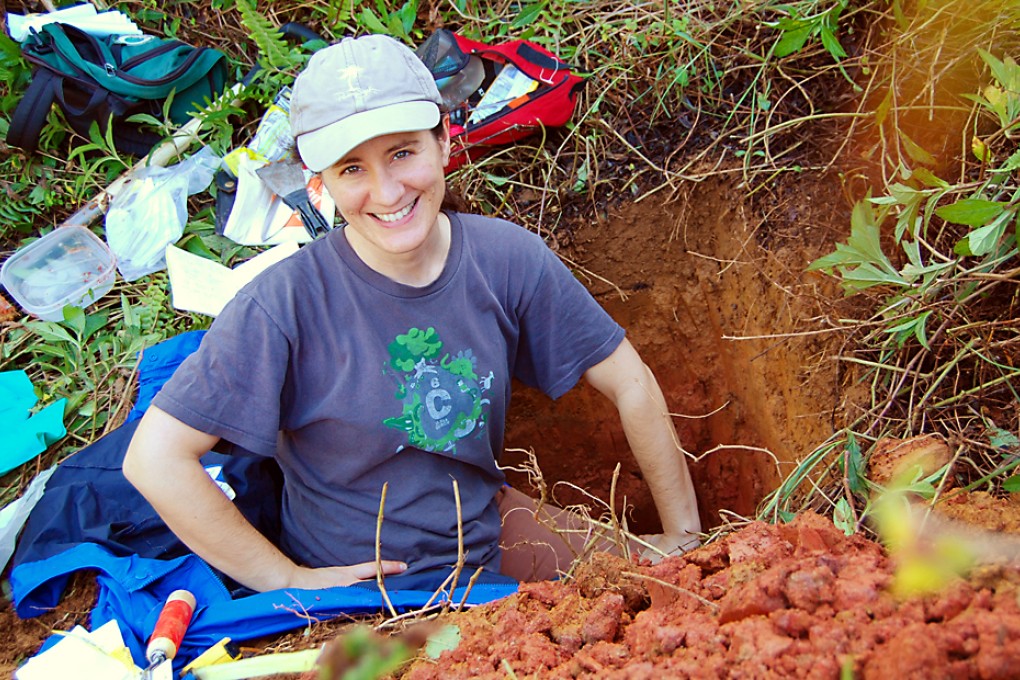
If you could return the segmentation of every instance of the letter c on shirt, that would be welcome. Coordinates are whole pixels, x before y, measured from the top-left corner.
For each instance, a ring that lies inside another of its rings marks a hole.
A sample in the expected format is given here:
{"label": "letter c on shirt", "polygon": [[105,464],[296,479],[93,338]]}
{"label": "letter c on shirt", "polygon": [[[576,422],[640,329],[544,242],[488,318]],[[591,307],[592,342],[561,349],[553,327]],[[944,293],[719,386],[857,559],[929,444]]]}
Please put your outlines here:
{"label": "letter c on shirt", "polygon": [[452,408],[450,403],[452,400],[448,391],[444,389],[433,389],[426,394],[425,403],[430,416],[436,421],[446,416],[451,412]]}

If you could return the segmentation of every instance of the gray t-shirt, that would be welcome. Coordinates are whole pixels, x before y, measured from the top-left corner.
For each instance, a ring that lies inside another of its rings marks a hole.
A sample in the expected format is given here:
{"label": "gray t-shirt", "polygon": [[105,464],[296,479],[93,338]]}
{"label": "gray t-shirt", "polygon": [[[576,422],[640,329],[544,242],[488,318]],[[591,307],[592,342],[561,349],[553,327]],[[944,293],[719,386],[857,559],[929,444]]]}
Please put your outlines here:
{"label": "gray t-shirt", "polygon": [[505,477],[497,467],[513,376],[556,399],[573,386],[587,369],[612,354],[625,334],[537,235],[507,221],[451,213],[451,249],[438,280],[421,289],[396,283],[362,263],[338,229],[276,265],[245,287],[216,320],[196,353],[189,357],[153,401],[158,407],[191,426],[277,460],[284,474],[281,549],[306,566],[346,565],[374,560],[377,516],[384,482],[388,484],[381,538],[381,558],[406,561],[410,573],[454,564],[457,559],[457,515],[452,479],[458,481],[467,565],[498,569],[500,521],[493,499]]}

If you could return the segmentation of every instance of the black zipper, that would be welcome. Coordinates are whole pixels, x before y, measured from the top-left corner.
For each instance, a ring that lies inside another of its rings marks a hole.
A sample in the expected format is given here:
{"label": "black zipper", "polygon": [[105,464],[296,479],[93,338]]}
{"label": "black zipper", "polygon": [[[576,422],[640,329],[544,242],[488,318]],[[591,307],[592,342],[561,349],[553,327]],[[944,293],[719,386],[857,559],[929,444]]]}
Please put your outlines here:
{"label": "black zipper", "polygon": [[[64,32],[77,56],[86,62],[95,63],[104,59],[104,55],[95,38],[73,26],[65,26]],[[64,61],[71,70],[85,78],[92,79],[92,77],[87,71],[75,64],[73,59],[69,58],[67,54],[61,50],[55,39],[48,35],[51,42],[51,50]],[[86,43],[85,47],[90,47],[94,56],[92,60],[84,56],[72,36],[77,36]],[[70,33],[68,29],[74,29]]]}
{"label": "black zipper", "polygon": [[138,54],[126,60],[120,65],[120,69],[124,70],[128,70],[137,64],[145,61],[153,57],[159,56],[174,49],[178,46],[185,44],[175,40],[163,44],[158,47],[146,52]]}
{"label": "black zipper", "polygon": [[[125,72],[122,67],[116,71],[117,76],[123,80],[130,83],[143,86],[158,86],[167,84],[177,79],[189,69],[202,54],[206,48],[195,48],[193,52],[188,55],[183,63],[172,72],[161,78],[157,79],[147,79],[139,78]],[[153,51],[145,54],[152,54]],[[132,57],[131,61],[136,58]]]}
{"label": "black zipper", "polygon": [[[509,102],[505,102],[503,106],[491,115],[471,125],[465,127],[465,133],[475,130],[515,113],[517,109],[510,109],[505,105]],[[526,95],[530,95],[528,104],[559,89],[566,84],[566,80],[553,85],[548,85],[542,81],[538,81],[544,86],[530,92]],[[525,128],[537,129],[540,125],[527,125],[519,123],[515,125]],[[509,129],[493,134],[493,136],[501,134]]]}

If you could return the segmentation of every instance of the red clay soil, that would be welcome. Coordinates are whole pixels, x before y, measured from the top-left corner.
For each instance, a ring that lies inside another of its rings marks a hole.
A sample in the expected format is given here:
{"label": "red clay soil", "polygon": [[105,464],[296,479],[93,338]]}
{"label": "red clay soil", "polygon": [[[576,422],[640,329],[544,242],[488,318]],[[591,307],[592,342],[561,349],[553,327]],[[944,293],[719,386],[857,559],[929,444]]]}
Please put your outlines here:
{"label": "red clay soil", "polygon": [[0,677],[10,678],[18,667],[37,652],[43,641],[52,635],[54,630],[67,631],[79,624],[88,629],[90,614],[96,603],[99,590],[92,572],[80,572],[71,576],[58,608],[31,619],[20,619],[9,602],[5,601],[0,609]]}
{"label": "red clay soil", "polygon": [[451,618],[463,633],[460,645],[435,660],[419,660],[402,676],[406,679],[530,677],[554,678],[771,677],[824,678],[893,678],[1016,678],[1020,672],[1020,578],[1016,572],[985,573],[983,580],[957,581],[938,595],[899,601],[887,592],[895,567],[880,546],[860,536],[847,536],[819,515],[803,514],[789,525],[777,526],[756,522],[713,544],[653,566],[637,566],[604,555],[583,570],[574,581],[525,584],[517,595]]}

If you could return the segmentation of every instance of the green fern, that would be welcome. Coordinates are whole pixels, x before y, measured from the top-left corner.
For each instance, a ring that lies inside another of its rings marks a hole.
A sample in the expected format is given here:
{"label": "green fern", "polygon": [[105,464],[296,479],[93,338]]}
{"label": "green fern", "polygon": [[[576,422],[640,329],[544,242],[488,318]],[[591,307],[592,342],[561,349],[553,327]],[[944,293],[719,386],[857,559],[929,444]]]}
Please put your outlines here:
{"label": "green fern", "polygon": [[31,71],[26,61],[21,57],[20,46],[5,34],[0,31],[0,113],[8,114],[12,112],[20,100],[22,94],[28,83]]}
{"label": "green fern", "polygon": [[250,33],[267,65],[273,69],[282,70],[289,68],[294,63],[290,47],[278,29],[264,16],[257,11],[253,0],[237,0],[237,6],[241,16],[241,22]]}

